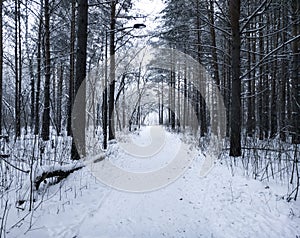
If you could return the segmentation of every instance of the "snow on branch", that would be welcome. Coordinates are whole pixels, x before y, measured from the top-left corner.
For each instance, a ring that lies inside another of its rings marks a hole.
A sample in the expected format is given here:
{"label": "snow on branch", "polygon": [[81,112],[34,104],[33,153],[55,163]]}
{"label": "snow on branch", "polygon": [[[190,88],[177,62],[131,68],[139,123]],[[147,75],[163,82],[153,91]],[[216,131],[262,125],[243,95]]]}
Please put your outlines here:
{"label": "snow on branch", "polygon": [[57,177],[58,179],[58,181],[60,181],[68,176],[72,173],[83,168],[85,166],[82,164],[77,164],[75,165],[71,164],[73,165],[59,166],[45,167],[41,168],[42,172],[39,173],[38,172],[33,181],[35,189],[38,190],[40,185],[45,179],[50,178]]}

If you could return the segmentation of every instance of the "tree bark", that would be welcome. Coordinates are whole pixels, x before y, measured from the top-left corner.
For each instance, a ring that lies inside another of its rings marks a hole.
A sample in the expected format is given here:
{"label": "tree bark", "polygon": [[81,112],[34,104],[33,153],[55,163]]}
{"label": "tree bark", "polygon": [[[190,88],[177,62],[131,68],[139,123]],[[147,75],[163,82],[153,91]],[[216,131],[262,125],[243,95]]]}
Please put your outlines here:
{"label": "tree bark", "polygon": [[49,0],[45,0],[44,4],[45,28],[45,73],[44,94],[44,106],[43,113],[42,134],[42,138],[45,142],[49,140],[50,132],[50,80],[51,76],[50,45],[50,17]]}
{"label": "tree bark", "polygon": [[[199,124],[200,121],[200,133],[201,137],[205,136],[207,133],[207,119],[206,104],[205,100],[206,96],[206,82],[202,79],[206,77],[199,76],[201,77],[193,80],[198,80],[197,86],[198,85],[200,85],[200,87],[204,87],[202,90],[202,95],[200,92],[200,88],[194,88],[196,89],[195,94],[195,101],[196,99],[195,106],[195,112],[198,120],[195,124]],[[201,58],[202,54],[201,39],[201,21],[200,16],[201,18],[200,11],[200,4],[199,0],[197,0],[196,3],[196,8],[197,16],[196,20],[197,38],[197,59],[200,65],[202,63],[202,59]],[[204,82],[199,82],[202,81]]]}
{"label": "tree bark", "polygon": [[240,27],[239,21],[240,17],[240,0],[230,0],[229,7],[229,12],[231,24],[232,34],[232,55],[231,53],[232,61],[232,80],[231,103],[231,127],[230,148],[230,156],[238,157],[241,156],[241,91],[240,68],[240,50],[241,46]]}
{"label": "tree bark", "polygon": [[85,138],[86,116],[86,84],[85,80],[86,76],[87,52],[87,37],[88,15],[88,0],[79,0],[78,5],[78,12],[77,43],[76,62],[75,95],[78,102],[78,106],[80,106],[80,112],[78,109],[73,112],[72,123],[73,127],[72,128],[73,140],[72,144],[71,157],[74,160],[78,160],[86,155],[85,146]]}
{"label": "tree bark", "polygon": [[116,18],[116,2],[117,1],[113,0],[111,2],[111,9],[110,28],[109,32],[110,40],[109,46],[110,62],[110,69],[109,98],[109,115],[108,113],[109,121],[109,138],[107,139],[111,140],[115,139],[115,135],[114,114],[114,107],[115,102],[114,98],[115,90],[115,38]]}
{"label": "tree bark", "polygon": [[20,107],[20,103],[19,84],[19,58],[18,51],[19,45],[18,43],[20,39],[19,40],[18,33],[19,29],[18,25],[19,17],[18,18],[19,12],[19,0],[15,0],[15,50],[15,76],[15,121],[16,119],[15,126],[15,138],[20,137],[21,133],[20,116],[21,116]]}

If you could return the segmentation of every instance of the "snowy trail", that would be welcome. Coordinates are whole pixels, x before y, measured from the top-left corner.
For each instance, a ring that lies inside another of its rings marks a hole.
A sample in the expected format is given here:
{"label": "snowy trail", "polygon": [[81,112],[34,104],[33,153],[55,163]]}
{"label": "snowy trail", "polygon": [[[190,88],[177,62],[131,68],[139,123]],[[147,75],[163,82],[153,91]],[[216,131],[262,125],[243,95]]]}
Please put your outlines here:
{"label": "snowy trail", "polygon": [[[113,190],[104,202],[101,207],[93,216],[93,220],[85,220],[81,227],[77,237],[295,237],[299,232],[299,219],[289,217],[288,205],[280,200],[276,202],[276,196],[270,191],[265,189],[261,183],[240,178],[231,178],[229,173],[225,175],[222,167],[215,169],[211,175],[205,179],[196,180],[194,171],[189,171],[183,178],[171,185],[159,191],[143,194],[126,193]],[[223,172],[221,177],[217,172]]]}
{"label": "snowy trail", "polygon": [[[199,154],[184,175],[170,185],[156,191],[144,193],[132,193],[115,190],[97,181],[87,168],[78,171],[71,175],[64,183],[63,187],[65,192],[61,194],[57,192],[52,199],[44,202],[41,208],[35,212],[34,216],[37,220],[29,231],[24,235],[25,224],[19,229],[13,229],[7,237],[35,238],[46,237],[71,238],[103,238],[118,237],[122,238],[141,237],[192,237],[288,237],[295,238],[300,235],[300,205],[299,201],[288,203],[282,199],[285,190],[283,186],[270,183],[266,184],[237,175],[232,177],[228,168],[218,162],[206,178],[200,178],[199,171],[205,155]],[[134,171],[152,169],[166,163],[180,142],[176,134],[166,133],[167,139],[163,154],[157,155],[150,159],[139,163],[133,159],[121,154],[112,153],[112,160],[119,165]],[[134,137],[141,145],[149,143],[147,128]],[[49,192],[53,193],[58,189],[58,185],[51,187]]]}

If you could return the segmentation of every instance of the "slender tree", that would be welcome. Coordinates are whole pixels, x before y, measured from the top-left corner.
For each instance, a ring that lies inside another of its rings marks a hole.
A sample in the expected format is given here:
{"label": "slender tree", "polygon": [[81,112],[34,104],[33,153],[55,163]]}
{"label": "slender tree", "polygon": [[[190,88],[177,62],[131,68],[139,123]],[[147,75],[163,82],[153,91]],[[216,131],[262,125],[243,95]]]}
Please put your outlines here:
{"label": "slender tree", "polygon": [[111,140],[115,139],[114,115],[114,111],[115,101],[114,96],[115,98],[115,39],[116,19],[116,7],[117,1],[113,0],[112,0],[110,4],[111,7],[110,24],[109,34],[110,38],[109,48],[110,62],[110,67],[109,76],[110,74],[109,81],[109,111],[108,115],[109,121],[108,119],[109,129],[109,138],[107,139]]}
{"label": "slender tree", "polygon": [[42,64],[41,57],[42,57],[41,54],[42,36],[43,22],[43,4],[41,4],[40,11],[39,20],[38,31],[37,50],[37,83],[36,87],[35,104],[36,102],[35,109],[35,123],[34,134],[37,135],[39,134],[40,126],[40,98],[41,78],[41,62]]}
{"label": "slender tree", "polygon": [[61,62],[58,68],[58,81],[57,98],[57,111],[56,109],[57,115],[57,130],[58,136],[61,132],[62,128],[62,102],[63,92],[64,70],[63,65]]}
{"label": "slender tree", "polygon": [[34,58],[34,51],[33,53],[29,44],[30,40],[30,33],[29,26],[30,28],[29,17],[29,8],[30,4],[29,0],[26,0],[24,5],[25,9],[25,17],[24,15],[25,21],[25,40],[26,54],[28,62],[28,67],[30,78],[30,121],[29,125],[31,133],[32,132],[34,132],[35,108],[35,83],[34,64],[33,66]]}
{"label": "slender tree", "polygon": [[108,93],[107,84],[107,80],[108,76],[107,67],[108,54],[107,49],[108,33],[106,30],[105,39],[105,53],[104,51],[105,57],[104,61],[105,59],[104,65],[105,63],[104,76],[104,88],[103,93],[102,112],[102,118],[103,136],[103,149],[107,149],[107,126],[108,122],[107,113],[108,109],[107,100],[107,91]]}
{"label": "slender tree", "polygon": [[74,96],[74,81],[75,61],[75,37],[76,17],[76,0],[72,0],[71,7],[71,20],[70,39],[70,63],[69,90],[68,97],[69,95],[68,101],[68,105],[67,124],[67,133],[69,137],[72,133],[71,127],[72,121],[71,115]]}
{"label": "slender tree", "polygon": [[19,66],[22,64],[19,64],[20,59],[21,55],[19,55],[19,48],[21,44],[19,44],[20,38],[19,30],[20,30],[19,24],[20,17],[19,19],[20,11],[19,6],[20,8],[19,0],[15,0],[15,44],[14,48],[15,66],[15,134],[16,138],[21,136],[21,120],[20,99],[21,96],[20,93],[20,88],[19,90],[20,85]]}
{"label": "slender tree", "polygon": [[[254,135],[255,131],[255,97],[254,93],[255,77],[255,72],[251,73],[250,72],[249,75],[248,81],[246,82],[247,92],[246,104],[247,106],[247,122],[246,127],[248,136],[251,137]],[[254,65],[255,65],[256,53],[255,55],[256,49],[256,44],[255,33],[257,32],[251,33],[251,27],[255,27],[255,23],[253,25],[249,23],[247,27],[246,37],[247,37],[246,43],[247,51],[247,70],[250,71],[253,64]],[[253,11],[253,7],[251,7],[251,3],[249,1],[248,6],[248,10],[247,14],[250,16],[251,15],[251,11]]]}
{"label": "slender tree", "polygon": [[[278,72],[274,70],[271,70],[270,75],[271,73],[271,109],[271,114],[270,137],[274,139],[277,135],[278,123],[277,125],[278,119],[278,90],[279,80],[277,80],[277,76]],[[276,32],[277,32],[271,41],[271,45],[275,48],[279,47],[278,46],[279,36],[280,31],[278,28],[278,24],[273,23],[274,27],[273,27]],[[276,56],[273,62],[270,66],[274,69],[278,69],[278,57]],[[272,18],[275,22],[278,16],[278,9],[273,10]]]}
{"label": "slender tree", "polygon": [[49,0],[45,0],[44,3],[45,31],[45,74],[44,95],[44,107],[43,114],[42,133],[42,137],[44,141],[45,141],[49,140],[50,132],[50,82],[51,76],[50,45],[50,17]]}
{"label": "slender tree", "polygon": [[230,148],[230,156],[236,157],[241,156],[241,116],[242,118],[241,109],[241,91],[240,68],[240,53],[241,45],[240,26],[239,22],[240,18],[240,0],[230,0],[229,5],[229,12],[231,24],[232,36],[232,55],[231,53],[232,60],[231,64],[232,70],[232,80],[231,103],[231,125]]}
{"label": "slender tree", "polygon": [[[25,109],[21,107],[22,101],[22,84],[23,72],[22,45],[22,41],[21,22],[21,0],[18,0],[17,12],[17,16],[18,30],[17,29],[18,35],[18,64],[19,64],[18,68],[19,72],[18,77],[19,77],[18,82],[18,88],[17,86],[18,92],[18,122],[17,120],[18,128],[18,135],[21,135],[21,127],[22,127],[21,123],[21,119],[22,109],[24,113],[25,114]],[[24,119],[25,117],[26,115],[24,115]]]}

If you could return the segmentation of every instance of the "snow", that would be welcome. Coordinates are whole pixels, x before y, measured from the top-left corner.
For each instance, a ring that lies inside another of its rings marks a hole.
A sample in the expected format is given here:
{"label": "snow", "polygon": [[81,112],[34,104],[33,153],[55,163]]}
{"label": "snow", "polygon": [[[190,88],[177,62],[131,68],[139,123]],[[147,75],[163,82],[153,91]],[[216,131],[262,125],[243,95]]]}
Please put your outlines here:
{"label": "snow", "polygon": [[[243,170],[237,167],[233,177],[226,161],[218,160],[215,165],[205,177],[198,176],[206,156],[191,143],[187,143],[184,151],[190,153],[189,165],[170,183],[148,192],[142,192],[126,191],[103,184],[93,169],[108,161],[119,169],[126,170],[133,174],[137,173],[146,174],[170,165],[185,140],[177,134],[165,131],[165,140],[163,148],[159,148],[159,152],[151,155],[149,159],[143,158],[138,159],[130,153],[130,148],[126,147],[129,138],[141,148],[156,146],[151,139],[151,128],[145,127],[140,131],[118,138],[118,143],[111,144],[105,160],[94,163],[95,157],[82,169],[75,172],[59,184],[48,187],[43,197],[43,202],[37,200],[34,212],[9,210],[8,218],[6,227],[9,232],[5,237],[32,238],[48,237],[67,238],[92,238],[117,237],[121,238],[142,237],[267,237],[295,237],[300,236],[300,205],[299,201],[286,202],[286,185],[273,182],[262,182],[242,176]],[[26,219],[20,220],[27,215]]]}

